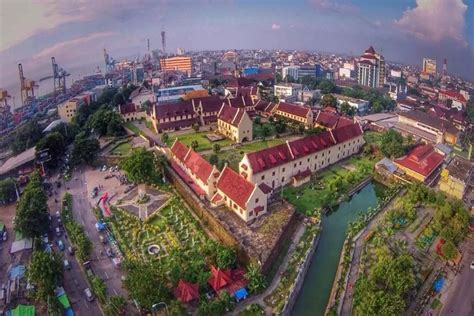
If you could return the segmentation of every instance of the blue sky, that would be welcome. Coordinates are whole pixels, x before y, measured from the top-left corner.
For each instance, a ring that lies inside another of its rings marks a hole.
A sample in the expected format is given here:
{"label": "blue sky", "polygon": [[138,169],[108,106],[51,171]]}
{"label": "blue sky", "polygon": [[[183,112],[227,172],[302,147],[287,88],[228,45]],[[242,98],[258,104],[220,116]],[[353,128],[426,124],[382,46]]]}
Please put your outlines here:
{"label": "blue sky", "polygon": [[0,87],[17,81],[16,64],[21,62],[34,79],[49,73],[50,57],[54,56],[65,69],[87,64],[102,64],[102,49],[107,48],[111,55],[116,57],[143,54],[146,50],[146,39],[150,38],[152,48],[160,48],[160,31],[166,30],[168,51],[175,51],[178,46],[190,50],[244,48],[264,48],[302,49],[344,53],[357,55],[371,45],[383,53],[388,60],[420,65],[423,57],[435,57],[440,65],[444,57],[448,58],[448,71],[474,79],[473,51],[474,35],[474,0],[291,0],[135,0],[64,0],[60,1],[32,0],[1,0],[0,5]]}

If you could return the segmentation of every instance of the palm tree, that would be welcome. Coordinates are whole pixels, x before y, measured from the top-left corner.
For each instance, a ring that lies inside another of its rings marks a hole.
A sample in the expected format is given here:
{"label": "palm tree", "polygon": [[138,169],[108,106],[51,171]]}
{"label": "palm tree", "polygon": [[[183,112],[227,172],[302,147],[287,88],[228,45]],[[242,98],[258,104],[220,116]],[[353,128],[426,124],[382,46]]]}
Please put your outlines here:
{"label": "palm tree", "polygon": [[266,282],[265,278],[261,273],[260,267],[253,263],[248,266],[246,275],[245,276],[249,283],[248,282],[248,287],[251,293],[253,294],[257,293],[266,287]]}

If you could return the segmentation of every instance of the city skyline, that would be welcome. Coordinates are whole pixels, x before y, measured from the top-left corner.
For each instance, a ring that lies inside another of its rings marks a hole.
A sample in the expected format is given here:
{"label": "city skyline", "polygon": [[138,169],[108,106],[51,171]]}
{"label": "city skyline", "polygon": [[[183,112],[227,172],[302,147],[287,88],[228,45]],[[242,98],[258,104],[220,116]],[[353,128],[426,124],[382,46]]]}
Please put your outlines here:
{"label": "city skyline", "polygon": [[421,66],[423,57],[434,58],[440,66],[444,58],[448,58],[448,72],[473,80],[474,0],[417,0],[389,1],[391,5],[374,1],[336,1],[322,0],[300,1],[263,1],[256,3],[248,1],[159,1],[141,0],[132,2],[111,0],[49,3],[28,0],[14,1],[7,0],[0,4],[2,36],[0,40],[0,55],[2,74],[0,78],[0,85],[7,85],[17,81],[16,63],[22,62],[29,73],[49,69],[49,58],[54,55],[65,68],[83,65],[87,63],[102,63],[102,49],[106,47],[112,56],[143,55],[146,51],[146,41],[150,37],[152,49],[161,48],[160,31],[166,30],[168,51],[173,52],[180,46],[187,50],[242,49],[288,49],[333,52],[357,56],[371,44],[385,56],[387,60]]}

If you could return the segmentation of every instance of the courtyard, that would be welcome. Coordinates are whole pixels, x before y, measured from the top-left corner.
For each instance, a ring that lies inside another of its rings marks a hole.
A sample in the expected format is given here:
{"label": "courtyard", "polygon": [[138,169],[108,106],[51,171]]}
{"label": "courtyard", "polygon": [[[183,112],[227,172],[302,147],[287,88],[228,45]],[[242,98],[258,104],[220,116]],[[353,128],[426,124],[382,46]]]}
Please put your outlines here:
{"label": "courtyard", "polygon": [[190,148],[193,141],[197,141],[198,146],[196,151],[200,152],[203,151],[212,150],[212,145],[217,144],[223,147],[231,145],[233,143],[229,139],[225,139],[213,142],[212,142],[205,136],[208,134],[213,132],[206,131],[196,132],[193,129],[188,132],[184,133],[175,133],[177,134],[170,133],[168,141],[166,143],[167,147],[171,147],[174,142],[176,138]]}

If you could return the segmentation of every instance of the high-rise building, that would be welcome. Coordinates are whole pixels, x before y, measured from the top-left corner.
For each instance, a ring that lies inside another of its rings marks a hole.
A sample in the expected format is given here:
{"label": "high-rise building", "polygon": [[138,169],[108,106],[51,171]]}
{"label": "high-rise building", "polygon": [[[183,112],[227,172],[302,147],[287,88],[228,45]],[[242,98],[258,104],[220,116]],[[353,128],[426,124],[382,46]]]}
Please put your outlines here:
{"label": "high-rise building", "polygon": [[162,72],[163,71],[180,71],[184,72],[188,74],[188,76],[191,75],[192,69],[192,64],[191,57],[179,56],[175,57],[165,58],[160,59],[160,64]]}
{"label": "high-rise building", "polygon": [[436,60],[431,59],[427,58],[423,58],[423,65],[422,70],[423,72],[431,75],[435,75],[437,70],[437,65]]}
{"label": "high-rise building", "polygon": [[315,65],[301,65],[299,68],[299,70],[298,77],[301,78],[308,76],[314,78],[316,77],[316,69]]}
{"label": "high-rise building", "polygon": [[385,62],[384,57],[380,54],[376,52],[372,46],[370,46],[359,59],[357,70],[357,78],[360,85],[368,86],[374,88],[384,87],[383,86],[385,82]]}
{"label": "high-rise building", "polygon": [[298,80],[299,78],[299,67],[297,66],[289,66],[287,67],[283,67],[282,70],[282,76],[283,80],[287,79],[288,75],[289,76],[295,80]]}

